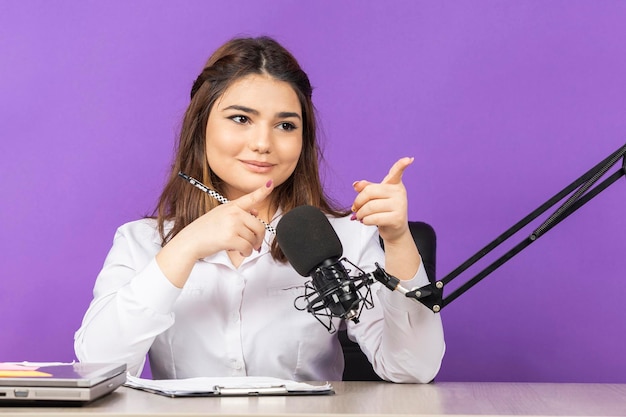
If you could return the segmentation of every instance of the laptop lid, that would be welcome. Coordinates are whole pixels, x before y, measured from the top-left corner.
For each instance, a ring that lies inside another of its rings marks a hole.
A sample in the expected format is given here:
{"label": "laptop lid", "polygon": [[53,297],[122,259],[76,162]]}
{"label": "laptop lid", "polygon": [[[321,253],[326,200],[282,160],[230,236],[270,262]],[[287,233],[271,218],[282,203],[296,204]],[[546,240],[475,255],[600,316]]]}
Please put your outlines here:
{"label": "laptop lid", "polygon": [[44,366],[34,366],[27,364],[0,364],[0,404],[29,402],[34,404],[32,405],[65,402],[80,404],[94,400],[113,391],[126,381],[126,364],[98,363],[73,363]]}

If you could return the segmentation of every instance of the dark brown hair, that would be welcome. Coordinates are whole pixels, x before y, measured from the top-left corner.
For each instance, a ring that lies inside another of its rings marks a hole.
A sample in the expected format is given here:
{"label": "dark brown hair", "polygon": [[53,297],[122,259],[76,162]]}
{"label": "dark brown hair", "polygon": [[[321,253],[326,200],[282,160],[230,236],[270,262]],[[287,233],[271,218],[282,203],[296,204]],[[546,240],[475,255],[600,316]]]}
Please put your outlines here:
{"label": "dark brown hair", "polygon": [[[175,157],[168,180],[161,195],[154,213],[163,245],[190,223],[218,205],[217,201],[178,177],[179,170],[198,179],[211,188],[223,194],[222,181],[209,167],[205,153],[206,129],[208,118],[214,104],[231,84],[241,78],[253,74],[266,74],[277,80],[286,82],[293,88],[300,102],[303,120],[303,145],[299,160],[293,173],[285,182],[274,189],[270,197],[273,209],[280,207],[285,213],[297,206],[306,204],[317,207],[328,214],[336,216],[345,215],[323,191],[319,175],[319,162],[322,158],[316,136],[316,120],[314,107],[311,99],[312,89],[308,77],[291,53],[270,37],[253,38],[237,38],[228,42],[215,51],[194,83],[191,92],[191,101],[185,113],[175,153]],[[284,262],[286,258],[274,239],[271,250],[273,258]],[[173,229],[166,233],[165,221],[174,221]]]}

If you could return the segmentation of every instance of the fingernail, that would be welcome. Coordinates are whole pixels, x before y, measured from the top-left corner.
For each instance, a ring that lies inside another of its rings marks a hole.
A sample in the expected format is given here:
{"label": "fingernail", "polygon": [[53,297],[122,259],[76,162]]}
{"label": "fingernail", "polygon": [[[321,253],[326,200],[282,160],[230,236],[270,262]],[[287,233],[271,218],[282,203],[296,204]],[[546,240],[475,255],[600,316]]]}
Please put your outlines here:
{"label": "fingernail", "polygon": [[351,220],[353,221],[357,219],[357,217],[356,213],[353,213],[350,219]]}
{"label": "fingernail", "polygon": [[271,179],[269,180],[268,180],[266,184],[266,188],[270,188],[273,183],[273,180]]}
{"label": "fingernail", "polygon": [[351,207],[351,211],[354,212],[356,212],[356,208],[353,204]]}

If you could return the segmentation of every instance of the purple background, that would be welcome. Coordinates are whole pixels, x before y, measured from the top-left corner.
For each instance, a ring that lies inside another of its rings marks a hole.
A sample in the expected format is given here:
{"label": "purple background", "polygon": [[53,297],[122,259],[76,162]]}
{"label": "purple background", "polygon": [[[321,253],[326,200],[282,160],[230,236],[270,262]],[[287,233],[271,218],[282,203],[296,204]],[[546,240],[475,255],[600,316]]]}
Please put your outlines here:
{"label": "purple background", "polygon": [[[438,270],[440,278],[626,141],[626,2],[618,1],[323,1],[313,2],[291,1],[5,1],[0,2],[0,231],[0,360],[73,360],[73,336],[90,301],[93,284],[118,225],[150,213],[161,189],[190,87],[210,52],[234,35],[273,35],[295,53],[315,86],[314,98],[322,122],[327,159],[326,182],[332,194],[347,205],[353,199],[352,182],[359,179],[380,180],[397,158],[407,155],[417,158],[404,177],[410,193],[410,218],[430,222],[438,233]],[[622,179],[443,311],[448,349],[438,380],[626,382],[625,230],[626,181]]]}

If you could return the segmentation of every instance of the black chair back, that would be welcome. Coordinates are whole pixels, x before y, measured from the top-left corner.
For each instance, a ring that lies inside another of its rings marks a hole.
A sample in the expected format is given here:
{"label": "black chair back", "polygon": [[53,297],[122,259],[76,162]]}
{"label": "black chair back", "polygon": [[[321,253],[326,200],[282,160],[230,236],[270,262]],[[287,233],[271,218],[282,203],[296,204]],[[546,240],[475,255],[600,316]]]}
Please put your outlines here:
{"label": "black chair back", "polygon": [[[358,344],[348,339],[345,329],[338,332],[339,339],[344,353],[345,365],[343,376],[343,381],[380,381],[381,379],[374,371],[370,363],[364,353],[360,349]],[[409,225],[411,233],[420,253],[422,260],[430,281],[434,283],[436,275],[436,235],[434,229],[428,224],[423,222],[411,221]],[[384,246],[381,239],[381,246]]]}

